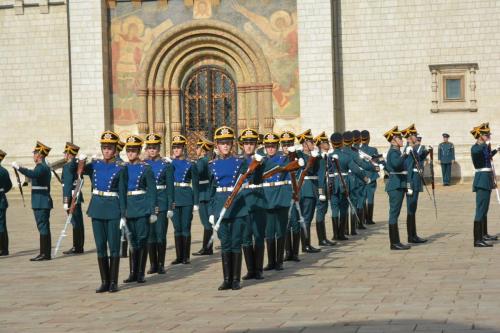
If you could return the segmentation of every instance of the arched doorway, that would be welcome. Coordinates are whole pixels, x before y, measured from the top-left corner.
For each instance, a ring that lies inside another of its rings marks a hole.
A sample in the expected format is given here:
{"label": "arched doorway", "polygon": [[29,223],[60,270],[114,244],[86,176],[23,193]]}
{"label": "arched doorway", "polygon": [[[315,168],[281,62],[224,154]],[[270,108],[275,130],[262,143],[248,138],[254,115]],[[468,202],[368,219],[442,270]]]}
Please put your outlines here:
{"label": "arched doorway", "polygon": [[230,74],[223,69],[217,66],[203,66],[186,75],[181,93],[181,114],[182,132],[186,137],[188,141],[187,149],[190,157],[195,158],[196,143],[200,136],[212,140],[215,129],[221,126],[225,125],[237,130],[237,103],[236,99],[237,93],[235,82]]}

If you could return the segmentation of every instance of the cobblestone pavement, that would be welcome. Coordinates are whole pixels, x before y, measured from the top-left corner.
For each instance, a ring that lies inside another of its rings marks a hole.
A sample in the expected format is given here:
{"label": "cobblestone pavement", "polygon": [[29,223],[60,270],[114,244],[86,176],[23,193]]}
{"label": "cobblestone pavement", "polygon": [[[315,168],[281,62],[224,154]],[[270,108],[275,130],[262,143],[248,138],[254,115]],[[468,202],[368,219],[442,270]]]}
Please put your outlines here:
{"label": "cobblestone pavement", "polygon": [[[38,238],[31,210],[23,207],[15,188],[9,196],[11,205],[8,211],[8,227],[10,232],[11,256],[0,258],[0,332],[149,332],[153,331],[198,332],[359,332],[460,332],[473,330],[483,332],[500,332],[500,270],[499,265],[500,245],[487,249],[475,249],[472,245],[472,225],[474,198],[470,185],[458,185],[451,187],[437,187],[439,218],[435,221],[432,201],[422,192],[417,219],[419,234],[429,239],[428,244],[415,246],[409,251],[389,251],[387,230],[387,196],[379,185],[375,210],[376,225],[339,246],[324,249],[320,254],[302,254],[300,263],[286,263],[284,272],[265,272],[266,280],[245,282],[240,291],[217,291],[221,278],[220,253],[207,257],[194,257],[191,265],[168,266],[166,275],[148,276],[145,284],[120,285],[121,291],[114,294],[96,294],[94,290],[100,282],[90,222],[86,219],[86,254],[78,256],[61,256],[49,262],[29,262],[29,258],[38,252]],[[64,222],[60,196],[55,195],[56,208],[52,214],[52,232],[54,245]],[[489,220],[490,234],[500,230],[498,214],[500,210],[493,193]],[[200,247],[201,227],[196,214],[193,224],[193,252]],[[120,281],[127,276],[129,262],[125,258],[120,266]],[[167,263],[173,259],[172,238],[170,224]],[[400,222],[401,239],[406,240],[405,217]],[[71,245],[71,234],[64,241],[63,250]],[[328,233],[331,238],[331,226],[328,222]],[[313,244],[317,242],[313,231]]]}

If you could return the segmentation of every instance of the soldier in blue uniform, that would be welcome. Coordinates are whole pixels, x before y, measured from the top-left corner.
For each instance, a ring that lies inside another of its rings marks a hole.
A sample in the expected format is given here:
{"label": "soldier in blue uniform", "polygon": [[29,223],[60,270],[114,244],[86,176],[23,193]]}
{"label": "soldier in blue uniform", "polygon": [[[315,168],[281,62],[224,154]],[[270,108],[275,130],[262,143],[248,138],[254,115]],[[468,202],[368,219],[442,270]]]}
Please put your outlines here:
{"label": "soldier in blue uniform", "polygon": [[195,163],[189,160],[184,157],[187,139],[181,135],[177,135],[172,138],[172,162],[174,169],[174,189],[175,206],[173,218],[175,246],[176,248],[176,258],[172,263],[173,265],[182,263],[185,264],[190,264],[191,232],[191,225],[193,217],[193,211],[199,211],[199,192],[198,188],[199,184],[198,170]]}
{"label": "soldier in blue uniform", "polygon": [[321,246],[332,246],[337,243],[331,241],[327,238],[325,220],[328,209],[328,198],[330,187],[328,175],[328,168],[330,167],[328,159],[328,155],[330,148],[329,140],[324,131],[322,133],[315,137],[314,140],[316,145],[319,149],[320,153],[320,172],[324,177],[325,180],[323,190],[325,200],[318,200],[316,206],[316,229],[318,240],[318,244]]}
{"label": "soldier in blue uniform", "polygon": [[[276,268],[273,262],[269,262],[268,266],[263,269],[264,249],[264,239],[266,227],[266,217],[265,210],[267,206],[262,185],[262,174],[265,167],[263,164],[248,178],[244,185],[245,187],[242,192],[245,197],[245,202],[248,208],[249,213],[246,219],[242,243],[243,252],[247,268],[247,273],[242,279],[263,279],[263,270],[268,270]],[[242,144],[243,158],[250,164],[256,152],[260,137],[259,133],[255,129],[245,128],[240,135],[240,140]],[[265,238],[268,248],[268,253],[276,253],[276,243],[274,239]],[[281,251],[284,252],[284,242],[278,244],[278,249],[281,245]]]}
{"label": "soldier in blue uniform", "polygon": [[5,151],[0,150],[0,252],[0,256],[5,256],[9,255],[8,242],[9,244],[6,216],[8,205],[6,194],[10,191],[12,187],[12,183],[10,179],[8,171],[1,165],[1,163],[4,159],[6,155]]}
{"label": "soldier in blue uniform", "polygon": [[410,249],[410,245],[403,245],[400,241],[398,225],[398,221],[405,193],[411,194],[412,191],[407,181],[408,172],[405,167],[405,161],[407,156],[410,151],[411,147],[408,147],[402,155],[400,150],[403,144],[401,133],[396,126],[384,134],[384,136],[391,145],[387,154],[386,163],[386,168],[389,173],[389,177],[384,190],[388,193],[389,199],[389,225],[390,247],[391,250],[406,250]]}
{"label": "soldier in blue uniform", "polygon": [[491,194],[491,190],[497,186],[492,167],[492,158],[498,151],[500,147],[498,147],[494,150],[491,149],[490,138],[490,129],[488,123],[484,123],[473,128],[471,133],[477,142],[471,148],[471,156],[475,171],[473,185],[473,190],[476,194],[476,207],[474,221],[474,247],[490,247],[493,245],[485,241],[492,240],[496,240],[497,237],[488,235],[487,230],[487,216],[489,208]]}
{"label": "soldier in blue uniform", "polygon": [[51,149],[47,146],[40,142],[37,142],[33,152],[33,159],[36,165],[33,170],[18,166],[17,162],[13,162],[12,166],[25,176],[31,179],[32,189],[32,194],[31,203],[40,237],[40,254],[29,260],[36,261],[51,260],[51,243],[50,220],[50,212],[53,207],[53,202],[50,193],[51,170],[45,159],[48,155]]}
{"label": "soldier in blue uniform", "polygon": [[418,204],[419,193],[423,191],[423,185],[421,176],[418,171],[423,169],[428,153],[426,148],[417,141],[417,130],[414,123],[407,128],[401,131],[402,135],[407,141],[406,149],[411,146],[411,150],[405,161],[405,167],[408,172],[408,182],[412,190],[412,194],[406,193],[407,213],[407,227],[408,243],[424,243],[428,241],[417,236],[416,223],[416,212]]}
{"label": "soldier in blue uniform", "polygon": [[144,141],[139,136],[131,135],[125,140],[125,147],[128,161],[125,165],[125,171],[127,174],[127,198],[126,223],[127,227],[130,232],[129,237],[130,248],[129,257],[129,277],[122,282],[127,283],[136,282],[141,283],[145,283],[145,269],[148,251],[147,247],[150,225],[156,223],[158,211],[156,184],[152,169],[150,165],[140,160],[140,155]]}
{"label": "soldier in blue uniform", "polygon": [[439,144],[438,149],[438,160],[441,165],[443,184],[445,186],[449,186],[451,178],[451,170],[452,166],[455,162],[455,151],[453,143],[449,142],[450,135],[446,133],[441,134],[443,138],[443,142]]}
{"label": "soldier in blue uniform", "polygon": [[[71,205],[73,195],[75,188],[77,177],[78,160],[76,157],[79,151],[79,147],[70,142],[67,142],[64,151],[64,157],[66,161],[63,167],[62,173],[63,191],[63,209],[67,212]],[[83,215],[81,205],[83,201],[83,196],[81,193],[76,204],[75,209],[72,215],[73,245],[69,250],[62,252],[65,254],[71,255],[72,254],[80,254],[84,252],[84,226]]]}
{"label": "soldier in blue uniform", "polygon": [[[374,204],[374,197],[376,192],[377,184],[377,180],[379,177],[379,173],[375,170],[367,172],[370,182],[370,183],[365,185],[365,220],[366,224],[370,225],[375,224],[373,220]],[[377,148],[370,146],[370,132],[364,129],[361,133],[361,142],[360,149],[367,154],[372,157],[375,162],[378,163],[379,155]]]}
{"label": "soldier in blue uniform", "polygon": [[168,228],[168,219],[173,217],[174,188],[173,169],[170,159],[166,160],[162,159],[160,155],[160,146],[162,142],[162,136],[152,133],[147,136],[145,141],[147,158],[144,162],[148,164],[152,169],[156,185],[158,208],[157,221],[149,225],[148,251],[150,260],[150,270],[146,273],[151,274],[157,273],[165,275],[166,236]]}
{"label": "soldier in blue uniform", "polygon": [[[84,173],[90,177],[92,182],[92,195],[86,215],[92,218],[92,227],[96,246],[98,263],[101,279],[101,285],[96,289],[97,293],[118,291],[118,280],[120,256],[120,231],[126,224],[125,216],[127,208],[127,172],[122,162],[117,162],[115,155],[119,138],[117,134],[111,131],[104,131],[100,138],[101,150],[103,159],[94,159],[85,165]],[[78,160],[85,160],[86,156],[81,153]]]}
{"label": "soldier in blue uniform", "polygon": [[[283,231],[285,234],[285,256],[284,261],[300,261],[299,257],[300,239],[300,227],[298,224],[298,216],[293,214],[298,214],[295,209],[296,208],[289,208],[287,219],[287,223]],[[286,158],[288,162],[291,162],[290,153],[295,153],[295,147],[294,145],[296,137],[294,133],[289,131],[285,131],[280,134],[280,139],[279,141],[282,149],[282,153]],[[290,195],[292,195],[293,191],[291,183],[291,174],[285,175],[284,181],[289,181],[289,187],[285,189],[290,191]],[[285,198],[287,192],[285,190]],[[290,205],[292,201],[290,197]],[[293,222],[295,226],[291,226]]]}
{"label": "soldier in blue uniform", "polygon": [[294,233],[300,228],[301,236],[302,252],[307,253],[316,253],[322,250],[315,248],[311,245],[311,238],[310,229],[317,201],[325,201],[326,197],[323,192],[324,188],[324,175],[320,169],[320,162],[319,153],[314,144],[313,137],[310,128],[297,136],[298,141],[302,146],[302,151],[297,152],[299,158],[303,158],[305,163],[304,169],[296,176],[300,179],[302,173],[305,169],[310,158],[315,158],[314,162],[312,166],[306,173],[300,192],[300,206],[306,227],[307,233],[299,226],[298,219],[299,217],[296,209],[292,208],[291,222],[290,224]]}
{"label": "soldier in blue uniform", "polygon": [[[363,171],[355,161],[350,149],[343,149],[343,145],[344,139],[341,133],[336,132],[332,134],[330,139],[334,150],[328,154],[327,161],[329,184],[330,201],[332,213],[332,223],[335,240],[343,241],[348,239],[345,235],[345,230],[347,225],[349,208],[348,192],[350,191],[349,182],[349,171],[351,171],[351,175],[357,177],[364,182],[368,180]],[[338,161],[340,169],[336,166]]]}
{"label": "soldier in blue uniform", "polygon": [[[232,192],[239,176],[245,173],[248,165],[246,160],[242,158],[234,156],[232,152],[235,137],[234,130],[226,126],[223,126],[215,130],[214,139],[219,155],[209,163],[209,178],[211,182],[210,220],[212,224],[219,219],[221,212],[226,201]],[[221,251],[224,282],[219,286],[219,290],[225,290],[230,289],[237,290],[241,288],[240,282],[242,258],[241,249],[244,227],[248,214],[248,208],[245,202],[245,195],[240,192],[235,198],[232,204],[227,210],[223,216],[217,231],[221,244]]]}
{"label": "soldier in blue uniform", "polygon": [[193,255],[213,255],[213,244],[209,245],[209,241],[212,237],[213,233],[213,227],[209,221],[209,203],[210,199],[209,175],[209,162],[211,159],[211,154],[213,153],[214,143],[201,137],[197,143],[197,153],[198,159],[196,163],[199,179],[199,215],[204,230],[202,245],[201,249],[197,252],[193,253]]}

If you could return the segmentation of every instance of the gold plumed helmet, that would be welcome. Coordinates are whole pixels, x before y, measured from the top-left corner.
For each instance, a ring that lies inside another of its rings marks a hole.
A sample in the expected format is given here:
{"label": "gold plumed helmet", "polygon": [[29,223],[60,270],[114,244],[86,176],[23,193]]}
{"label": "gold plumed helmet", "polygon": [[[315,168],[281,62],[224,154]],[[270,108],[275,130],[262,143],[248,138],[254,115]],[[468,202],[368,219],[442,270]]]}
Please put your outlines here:
{"label": "gold plumed helmet", "polygon": [[307,129],[307,130],[302,133],[301,133],[296,136],[299,142],[299,143],[303,144],[302,143],[308,140],[313,140],[313,136],[311,130],[312,129]]}
{"label": "gold plumed helmet", "polygon": [[384,136],[388,142],[391,142],[394,137],[401,136],[401,132],[399,131],[398,126],[394,126],[393,128],[388,131],[384,133]]}
{"label": "gold plumed helmet", "polygon": [[77,155],[80,149],[80,147],[70,142],[66,142],[65,148],[64,149],[64,153],[68,153],[72,155]]}
{"label": "gold plumed helmet", "polygon": [[415,126],[415,124],[412,124],[405,129],[401,130],[401,133],[404,138],[407,138],[413,135],[417,135],[417,130]]}
{"label": "gold plumed helmet", "polygon": [[48,156],[51,149],[51,148],[44,144],[39,141],[37,141],[33,152],[36,153],[42,154],[44,156]]}

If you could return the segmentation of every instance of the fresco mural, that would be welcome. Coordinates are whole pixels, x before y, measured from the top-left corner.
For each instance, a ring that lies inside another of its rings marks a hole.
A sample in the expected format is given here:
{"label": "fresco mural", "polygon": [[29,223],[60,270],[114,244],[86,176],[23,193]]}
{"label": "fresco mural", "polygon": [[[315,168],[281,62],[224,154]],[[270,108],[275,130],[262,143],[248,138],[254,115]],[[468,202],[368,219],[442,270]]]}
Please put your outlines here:
{"label": "fresco mural", "polygon": [[110,9],[110,27],[113,121],[116,128],[123,132],[135,132],[134,127],[138,119],[136,91],[139,66],[144,56],[159,35],[176,25],[193,20],[206,19],[219,20],[230,24],[251,37],[261,46],[271,71],[272,79],[273,117],[288,122],[300,116],[299,105],[298,54],[296,0],[273,1],[269,0],[193,0],[189,1],[171,0],[166,7],[156,2],[143,2],[141,6],[136,6],[129,2],[117,2],[116,8]]}

